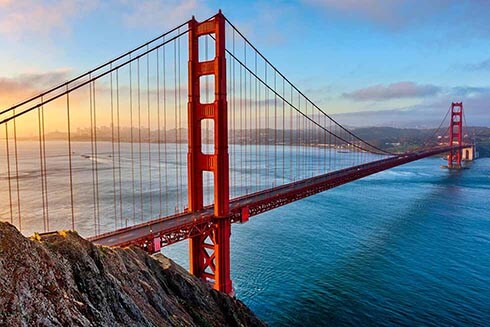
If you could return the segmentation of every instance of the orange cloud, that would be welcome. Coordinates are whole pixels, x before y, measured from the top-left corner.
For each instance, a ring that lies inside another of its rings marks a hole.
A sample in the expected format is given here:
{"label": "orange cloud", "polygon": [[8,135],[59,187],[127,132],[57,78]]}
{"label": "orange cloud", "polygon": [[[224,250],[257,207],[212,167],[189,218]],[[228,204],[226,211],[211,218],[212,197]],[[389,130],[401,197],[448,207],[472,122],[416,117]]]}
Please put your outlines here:
{"label": "orange cloud", "polygon": [[359,101],[385,100],[405,98],[417,98],[436,95],[442,90],[438,87],[433,85],[422,85],[407,81],[403,81],[386,85],[375,85],[353,91],[349,93],[344,93],[344,97]]}
{"label": "orange cloud", "polygon": [[70,70],[66,69],[65,70],[61,70],[42,73],[23,74],[13,77],[0,77],[0,108],[5,108],[37,94],[49,87],[60,83],[68,79]]}

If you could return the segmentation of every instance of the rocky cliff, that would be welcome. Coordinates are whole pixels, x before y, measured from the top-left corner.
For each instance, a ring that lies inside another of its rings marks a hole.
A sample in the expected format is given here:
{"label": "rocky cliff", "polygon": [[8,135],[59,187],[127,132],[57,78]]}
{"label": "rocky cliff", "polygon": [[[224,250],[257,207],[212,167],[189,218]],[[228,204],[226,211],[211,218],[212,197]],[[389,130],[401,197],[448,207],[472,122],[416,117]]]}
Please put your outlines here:
{"label": "rocky cliff", "polygon": [[214,290],[162,255],[149,256],[139,248],[109,248],[96,246],[71,232],[60,232],[41,238],[25,238],[12,225],[0,222],[0,326],[264,326],[262,322],[241,302]]}

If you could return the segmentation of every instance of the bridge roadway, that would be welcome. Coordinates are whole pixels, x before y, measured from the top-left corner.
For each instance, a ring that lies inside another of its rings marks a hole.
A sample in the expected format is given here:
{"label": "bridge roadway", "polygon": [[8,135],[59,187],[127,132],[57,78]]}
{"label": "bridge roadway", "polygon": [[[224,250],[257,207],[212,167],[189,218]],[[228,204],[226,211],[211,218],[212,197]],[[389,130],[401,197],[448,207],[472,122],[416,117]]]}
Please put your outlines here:
{"label": "bridge roadway", "polygon": [[[229,219],[233,222],[245,222],[250,217],[344,184],[394,167],[424,158],[448,152],[452,149],[456,150],[464,147],[452,146],[442,146],[426,150],[397,155],[368,163],[351,167],[283,185],[230,200],[230,216],[224,219]],[[99,235],[89,238],[94,243],[107,246],[122,246],[137,245],[142,247],[151,253],[159,251],[161,247],[198,235],[209,232],[212,228],[213,206],[208,206],[199,212],[191,213],[185,212],[153,220]]]}

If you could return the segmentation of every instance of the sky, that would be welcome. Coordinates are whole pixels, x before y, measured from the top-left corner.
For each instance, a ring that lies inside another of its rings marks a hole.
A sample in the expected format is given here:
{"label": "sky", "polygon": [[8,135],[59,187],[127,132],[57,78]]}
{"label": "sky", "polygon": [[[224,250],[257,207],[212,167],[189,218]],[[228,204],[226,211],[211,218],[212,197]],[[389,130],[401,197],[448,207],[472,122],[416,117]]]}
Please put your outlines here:
{"label": "sky", "polygon": [[5,107],[87,70],[154,37],[187,20],[194,14],[198,20],[207,19],[220,9],[284,75],[328,113],[336,115],[340,121],[352,126],[381,125],[404,127],[425,127],[438,124],[452,101],[464,101],[468,124],[490,126],[490,84],[488,80],[490,69],[490,1],[440,0],[310,0],[288,1],[110,0],[0,0],[0,106]]}

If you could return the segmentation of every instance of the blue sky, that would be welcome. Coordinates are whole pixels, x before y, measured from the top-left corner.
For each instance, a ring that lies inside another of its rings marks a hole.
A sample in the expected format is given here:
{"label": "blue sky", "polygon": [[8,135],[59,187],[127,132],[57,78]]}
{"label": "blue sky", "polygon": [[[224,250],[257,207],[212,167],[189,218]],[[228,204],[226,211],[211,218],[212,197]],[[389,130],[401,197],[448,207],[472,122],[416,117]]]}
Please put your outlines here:
{"label": "blue sky", "polygon": [[330,113],[338,115],[350,124],[391,125],[403,126],[408,116],[416,115],[420,121],[427,121],[442,117],[451,101],[464,101],[469,124],[490,125],[490,116],[487,105],[490,101],[490,84],[487,79],[490,68],[490,26],[487,22],[490,12],[490,1],[416,0],[367,0],[231,1],[84,0],[61,1],[51,0],[0,0],[0,105],[5,106],[17,101],[29,94],[84,71],[161,33],[195,15],[199,19],[208,18],[220,8],[278,68],[312,99]]}

